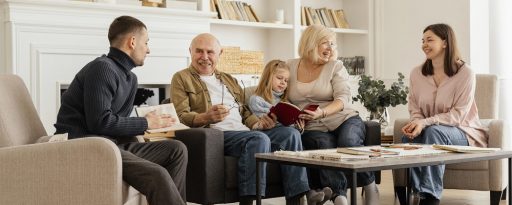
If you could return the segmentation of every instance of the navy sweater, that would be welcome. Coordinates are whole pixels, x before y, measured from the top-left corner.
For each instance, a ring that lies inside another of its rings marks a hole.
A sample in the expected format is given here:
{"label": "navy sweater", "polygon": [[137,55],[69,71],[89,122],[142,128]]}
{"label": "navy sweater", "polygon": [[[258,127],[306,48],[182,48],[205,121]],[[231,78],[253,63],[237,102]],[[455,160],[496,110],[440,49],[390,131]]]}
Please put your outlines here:
{"label": "navy sweater", "polygon": [[95,59],[80,70],[71,83],[69,87],[63,94],[61,98],[61,106],[57,117],[56,128],[56,133],[68,133],[70,138],[79,138],[88,135],[100,135],[112,138],[125,137],[130,137],[144,133],[148,126],[145,118],[141,117],[129,117],[133,108],[133,104],[137,88],[137,76],[131,71],[135,66],[133,60],[125,53],[115,48],[111,47],[108,55],[104,55]]}

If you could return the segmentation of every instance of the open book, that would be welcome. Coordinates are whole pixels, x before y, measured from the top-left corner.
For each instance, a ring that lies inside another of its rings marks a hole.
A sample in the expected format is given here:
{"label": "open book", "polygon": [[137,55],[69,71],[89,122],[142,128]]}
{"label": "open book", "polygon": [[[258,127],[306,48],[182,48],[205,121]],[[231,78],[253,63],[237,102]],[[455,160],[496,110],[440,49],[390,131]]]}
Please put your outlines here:
{"label": "open book", "polygon": [[274,106],[270,108],[269,117],[271,113],[272,113],[276,115],[279,122],[285,126],[288,126],[295,123],[299,118],[299,115],[305,112],[302,110],[309,110],[314,111],[320,106],[315,104],[311,104],[307,105],[304,109],[301,109],[295,105],[292,104],[287,102],[279,102]]}
{"label": "open book", "polygon": [[148,113],[156,110],[156,114],[159,115],[163,114],[167,114],[171,116],[176,119],[176,123],[172,126],[163,128],[147,130],[148,133],[162,133],[185,129],[191,128],[185,125],[180,122],[175,109],[174,105],[172,103],[168,104],[164,104],[152,106],[137,107],[135,110],[138,117],[143,117]]}
{"label": "open book", "polygon": [[434,148],[456,152],[465,153],[477,153],[492,152],[500,150],[500,148],[486,148],[470,146],[450,145],[437,145],[435,144],[431,146]]}

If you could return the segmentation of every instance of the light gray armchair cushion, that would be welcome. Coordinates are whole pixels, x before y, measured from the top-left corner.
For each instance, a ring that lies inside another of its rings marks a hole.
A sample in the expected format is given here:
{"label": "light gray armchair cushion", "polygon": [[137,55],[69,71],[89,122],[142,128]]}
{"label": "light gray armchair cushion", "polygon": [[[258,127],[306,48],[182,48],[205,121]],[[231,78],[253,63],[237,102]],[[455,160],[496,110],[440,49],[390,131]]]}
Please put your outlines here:
{"label": "light gray armchair cushion", "polygon": [[132,188],[123,188],[121,159],[119,150],[115,144],[109,140],[99,137],[92,137],[58,142],[33,144],[41,137],[47,135],[23,81],[15,75],[0,75],[0,127],[0,204],[13,204],[66,205],[70,204],[77,205],[88,205],[92,204],[101,205],[117,205],[124,204],[137,205],[144,201],[144,196]]}

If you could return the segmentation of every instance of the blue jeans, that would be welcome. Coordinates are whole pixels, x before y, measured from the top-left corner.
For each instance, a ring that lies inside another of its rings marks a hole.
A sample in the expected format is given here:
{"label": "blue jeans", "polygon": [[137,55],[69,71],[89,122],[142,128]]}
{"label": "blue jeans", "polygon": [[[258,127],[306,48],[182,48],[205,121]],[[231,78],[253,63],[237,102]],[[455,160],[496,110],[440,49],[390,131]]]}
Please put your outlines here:
{"label": "blue jeans", "polygon": [[[428,166],[411,168],[411,178],[412,190],[418,194],[421,198],[425,198],[428,194],[440,200],[443,189],[443,177],[445,169],[445,165],[437,165],[435,166]],[[413,139],[413,143],[431,144],[454,145],[469,145],[466,135],[463,131],[456,127],[441,125],[433,125],[423,129],[423,131],[417,137]],[[405,143],[409,141],[408,137],[403,136],[401,141]]]}
{"label": "blue jeans", "polygon": [[[225,155],[239,157],[238,164],[238,176],[239,196],[256,195],[256,161],[254,155],[256,153],[267,153],[271,151],[281,150],[298,151],[302,150],[302,145],[299,132],[295,128],[279,126],[269,130],[259,131],[224,131]],[[307,179],[307,174],[306,169],[302,167],[283,165],[281,169],[284,191],[287,198],[303,193],[309,190],[309,185]],[[261,184],[260,194],[265,197],[266,173],[266,163],[262,163],[262,171],[260,175],[260,180]]]}
{"label": "blue jeans", "polygon": [[[359,116],[355,116],[348,119],[333,131],[328,132],[316,131],[305,131],[302,136],[302,141],[306,150],[317,149],[328,149],[340,147],[350,147],[363,146],[366,135],[366,129],[364,123]],[[316,189],[324,187],[330,187],[335,194],[346,196],[347,186],[352,182],[347,180],[344,172],[340,171],[313,169],[308,169],[311,188]],[[357,173],[358,185],[364,186],[376,181],[373,172],[363,172],[361,173]]]}

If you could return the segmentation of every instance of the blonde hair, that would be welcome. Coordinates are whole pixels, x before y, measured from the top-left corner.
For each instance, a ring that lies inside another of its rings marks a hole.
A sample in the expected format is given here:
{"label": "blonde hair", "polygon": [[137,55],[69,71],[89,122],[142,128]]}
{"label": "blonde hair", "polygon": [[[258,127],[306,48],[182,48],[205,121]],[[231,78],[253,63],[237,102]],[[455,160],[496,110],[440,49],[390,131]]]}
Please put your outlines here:
{"label": "blonde hair", "polygon": [[[311,25],[306,28],[303,33],[299,42],[299,46],[298,53],[301,59],[308,59],[315,63],[320,59],[317,49],[322,40],[325,38],[331,37],[336,42],[336,34],[331,30],[322,25]],[[333,48],[332,50],[332,54],[329,60],[331,61],[337,59],[337,49]]]}
{"label": "blonde hair", "polygon": [[[273,96],[272,91],[272,86],[273,78],[279,69],[283,69],[289,71],[290,71],[290,69],[288,65],[283,61],[276,59],[274,59],[267,63],[263,71],[262,76],[257,87],[255,91],[255,95],[262,97],[265,100],[270,103],[272,103]],[[288,97],[288,89],[285,89],[283,95],[281,95],[281,101],[287,101]]]}

